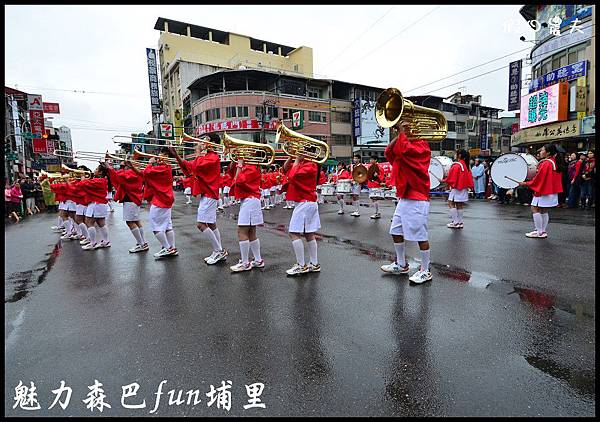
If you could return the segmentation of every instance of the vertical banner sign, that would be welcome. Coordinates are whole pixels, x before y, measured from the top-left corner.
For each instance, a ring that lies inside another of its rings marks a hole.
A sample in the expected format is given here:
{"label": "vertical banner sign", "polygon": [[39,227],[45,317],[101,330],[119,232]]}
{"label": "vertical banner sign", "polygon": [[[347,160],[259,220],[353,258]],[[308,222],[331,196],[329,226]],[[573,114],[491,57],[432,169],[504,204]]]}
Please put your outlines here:
{"label": "vertical banner sign", "polygon": [[159,94],[158,75],[157,70],[156,53],[156,49],[146,48],[146,52],[148,69],[149,83],[151,106],[152,114],[160,114]]}
{"label": "vertical banner sign", "polygon": [[480,123],[480,149],[483,150],[487,150],[487,129],[488,121],[486,120],[481,120]]}
{"label": "vertical banner sign", "polygon": [[183,132],[183,127],[182,112],[180,109],[176,109],[174,113],[174,128],[175,136],[179,138],[180,137],[182,136]]}
{"label": "vertical banner sign", "polygon": [[170,123],[163,123],[165,124],[160,124],[161,136],[162,138],[169,139],[174,139],[174,134],[173,125]]}
{"label": "vertical banner sign", "polygon": [[33,153],[47,153],[46,140],[41,137],[45,133],[44,120],[44,115],[42,95],[28,94],[28,106],[31,128],[31,132],[35,135],[32,142],[33,146]]}
{"label": "vertical banner sign", "polygon": [[360,119],[361,115],[361,103],[360,98],[356,98],[353,103],[353,125],[354,137],[358,139],[361,135],[361,123]]}
{"label": "vertical banner sign", "polygon": [[508,111],[519,110],[520,108],[520,96],[521,82],[522,60],[518,60],[510,63],[509,68],[509,92],[508,107]]}
{"label": "vertical banner sign", "polygon": [[577,112],[577,119],[582,120],[586,115],[586,93],[587,89],[586,82],[586,77],[584,76],[577,79],[576,86],[576,96],[575,109]]}
{"label": "vertical banner sign", "polygon": [[292,114],[292,129],[303,129],[304,117],[304,110],[299,110],[301,111],[297,111]]}

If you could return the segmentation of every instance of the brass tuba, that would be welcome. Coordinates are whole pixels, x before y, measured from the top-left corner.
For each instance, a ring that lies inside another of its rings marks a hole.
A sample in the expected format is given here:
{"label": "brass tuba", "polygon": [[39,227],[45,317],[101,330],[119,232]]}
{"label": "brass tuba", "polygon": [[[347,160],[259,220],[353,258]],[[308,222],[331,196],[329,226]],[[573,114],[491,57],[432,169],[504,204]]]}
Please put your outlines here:
{"label": "brass tuba", "polygon": [[82,170],[74,168],[69,167],[62,163],[61,167],[61,171],[70,175],[82,176],[85,175],[91,175],[91,171]]}
{"label": "brass tuba", "polygon": [[422,139],[431,142],[441,141],[447,137],[447,121],[443,113],[437,110],[416,105],[412,102],[403,98],[400,90],[393,88],[388,88],[377,97],[375,114],[378,124],[382,127],[387,128],[396,126],[398,122],[402,121],[406,129],[406,135],[409,140],[415,140]]}
{"label": "brass tuba", "polygon": [[241,160],[245,163],[259,165],[268,166],[272,164],[275,158],[275,151],[273,147],[267,144],[256,143],[233,138],[224,131],[223,138],[223,144],[225,148],[225,152],[228,153],[232,161],[237,162]]}
{"label": "brass tuba", "polygon": [[285,153],[289,156],[295,157],[301,155],[307,160],[318,164],[322,164],[328,159],[330,151],[327,143],[296,132],[288,128],[282,123],[279,124],[276,135],[276,143],[282,142],[283,143],[282,147]]}

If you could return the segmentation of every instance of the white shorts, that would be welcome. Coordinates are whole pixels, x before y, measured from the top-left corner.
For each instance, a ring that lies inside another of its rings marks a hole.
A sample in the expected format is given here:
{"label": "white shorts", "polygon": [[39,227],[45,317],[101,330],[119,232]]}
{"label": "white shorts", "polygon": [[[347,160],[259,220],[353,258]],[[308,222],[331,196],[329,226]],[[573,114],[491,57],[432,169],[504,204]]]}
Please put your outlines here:
{"label": "white shorts", "polygon": [[352,195],[360,195],[361,191],[361,185],[357,184],[353,184],[352,187]]}
{"label": "white shorts", "polygon": [[205,223],[209,223],[213,224],[216,223],[216,218],[218,201],[215,199],[201,196],[197,213],[197,222]]}
{"label": "white shorts", "polygon": [[86,212],[87,205],[77,204],[76,211],[76,215],[81,216],[85,216]]}
{"label": "white shorts", "polygon": [[262,196],[265,197],[270,196],[270,190],[268,189],[262,189]]}
{"label": "white shorts", "polygon": [[289,233],[313,233],[321,228],[317,202],[298,202],[296,205],[292,214],[289,226]]}
{"label": "white shorts", "polygon": [[186,187],[184,191],[184,194],[187,195],[191,195],[192,189],[191,191],[191,187]]}
{"label": "white shorts", "polygon": [[429,209],[429,201],[422,201],[400,198],[396,207],[390,229],[389,234],[394,235],[402,235],[406,241],[428,241],[428,233],[427,229]]}
{"label": "white shorts", "polygon": [[549,195],[543,195],[538,197],[534,196],[532,200],[531,205],[534,206],[546,208],[554,207],[558,206],[558,194],[551,194]]}
{"label": "white shorts", "polygon": [[140,206],[132,202],[124,202],[123,205],[123,220],[127,222],[134,221],[140,221]]}
{"label": "white shorts", "polygon": [[[108,216],[108,212],[109,208],[108,204],[96,203],[94,203],[93,210],[93,218],[105,218]],[[87,216],[87,211],[86,214]]]}
{"label": "white shorts", "polygon": [[171,208],[161,208],[154,205],[151,205],[149,213],[149,222],[150,230],[154,232],[164,232],[168,230],[172,230],[171,212]]}
{"label": "white shorts", "polygon": [[76,212],[77,208],[77,204],[73,201],[71,200],[67,200],[65,204],[66,204],[67,208],[65,209],[68,210],[70,212]]}
{"label": "white shorts", "polygon": [[277,188],[278,187],[274,186],[270,188],[271,193],[272,192],[276,192]]}
{"label": "white shorts", "polygon": [[89,203],[86,207],[85,217],[91,217],[89,218],[93,217],[94,207],[95,204],[93,203]]}
{"label": "white shorts", "polygon": [[468,188],[464,188],[466,189],[456,190],[458,189],[452,189],[449,194],[448,199],[449,201],[458,202],[467,202],[468,200]]}
{"label": "white shorts", "polygon": [[229,194],[230,191],[230,187],[228,186],[224,186],[222,191],[224,195],[225,194]]}
{"label": "white shorts", "polygon": [[259,199],[254,197],[246,198],[241,200],[241,204],[239,212],[238,222],[238,226],[255,226],[264,224],[263,218],[263,214],[261,208],[261,204]]}
{"label": "white shorts", "polygon": [[67,206],[65,202],[62,201],[60,202],[59,203],[58,209],[61,210],[67,210],[68,207]]}

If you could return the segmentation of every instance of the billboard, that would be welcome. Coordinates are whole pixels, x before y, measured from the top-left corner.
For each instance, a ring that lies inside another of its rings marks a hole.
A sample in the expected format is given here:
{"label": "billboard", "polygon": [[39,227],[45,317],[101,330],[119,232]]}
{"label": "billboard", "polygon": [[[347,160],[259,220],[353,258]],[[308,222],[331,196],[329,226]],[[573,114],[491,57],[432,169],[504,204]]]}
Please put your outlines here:
{"label": "billboard", "polygon": [[147,65],[148,67],[149,82],[151,105],[151,109],[153,114],[159,114],[160,112],[158,77],[157,69],[156,54],[156,50],[151,48],[146,48]]}
{"label": "billboard", "polygon": [[43,105],[43,110],[45,113],[60,114],[60,110],[59,103],[54,103],[44,102]]}
{"label": "billboard", "polygon": [[356,145],[363,146],[384,146],[389,144],[389,129],[380,127],[375,118],[375,101],[370,101],[360,100],[360,131],[359,136],[356,136]]}
{"label": "billboard", "polygon": [[520,127],[521,129],[554,122],[567,120],[568,115],[568,83],[562,82],[524,96],[521,100]]}
{"label": "billboard", "polygon": [[520,98],[521,78],[522,60],[518,60],[510,63],[509,68],[509,92],[508,111],[519,110],[520,106]]}
{"label": "billboard", "polygon": [[554,70],[538,78],[532,80],[529,84],[529,93],[531,93],[545,87],[561,82],[574,80],[586,76],[587,66],[587,61],[581,61]]}

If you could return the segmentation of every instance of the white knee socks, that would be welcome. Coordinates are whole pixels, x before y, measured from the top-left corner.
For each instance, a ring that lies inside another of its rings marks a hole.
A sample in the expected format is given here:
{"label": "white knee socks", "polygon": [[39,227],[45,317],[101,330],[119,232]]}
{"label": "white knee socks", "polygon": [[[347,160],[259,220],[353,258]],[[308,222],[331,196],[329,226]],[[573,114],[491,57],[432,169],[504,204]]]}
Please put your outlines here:
{"label": "white knee socks", "polygon": [[221,246],[217,239],[215,234],[212,229],[208,228],[207,228],[202,232],[205,237],[208,238],[211,243],[214,252],[221,250]]}
{"label": "white knee socks", "polygon": [[79,224],[80,228],[80,230],[82,234],[85,238],[89,239],[89,234],[87,228],[87,226],[83,222]]}
{"label": "white knee socks", "polygon": [[220,234],[220,232],[218,228],[215,228],[213,231],[214,234],[217,240],[219,246],[219,250],[223,249],[222,248],[222,244]]}
{"label": "white knee socks", "polygon": [[546,230],[549,220],[549,215],[548,213],[544,213],[543,215],[542,213],[542,223],[543,221],[542,228],[542,232],[546,232]]}
{"label": "white knee socks", "polygon": [[134,237],[135,238],[138,245],[142,245],[144,244],[142,239],[140,235],[140,231],[138,227],[133,227],[135,228],[131,229],[131,232]]}
{"label": "white knee socks", "polygon": [[430,259],[430,249],[426,250],[420,250],[422,262],[421,265],[421,271],[429,271]]}
{"label": "white knee socks", "polygon": [[239,241],[240,250],[241,254],[241,262],[245,264],[249,263],[249,256],[250,244],[249,240]]}
{"label": "white knee socks", "polygon": [[458,212],[457,208],[450,208],[450,214],[452,218],[452,222],[455,224],[457,224],[459,221]]}
{"label": "white knee socks", "polygon": [[457,211],[458,223],[462,224],[464,223],[463,216],[463,209],[457,209]]}
{"label": "white knee socks", "polygon": [[533,213],[533,218],[536,231],[540,234],[543,232],[543,219],[541,214],[539,213]]}
{"label": "white knee socks", "polygon": [[373,204],[375,209],[375,213],[378,214],[379,214],[379,205],[378,201],[374,201]]}
{"label": "white knee socks", "polygon": [[342,210],[343,212],[344,204],[344,200],[342,199],[338,199],[338,203],[341,211]]}
{"label": "white knee socks", "polygon": [[89,240],[92,245],[96,243],[96,228],[93,226],[89,227],[88,228]]}
{"label": "white knee socks", "polygon": [[159,232],[155,233],[155,235],[158,240],[163,248],[165,249],[169,249],[169,244],[167,240],[165,232]]}
{"label": "white knee socks", "polygon": [[297,263],[303,266],[305,265],[304,252],[304,247],[301,239],[297,239],[292,241],[292,245],[296,256]]}
{"label": "white knee socks", "polygon": [[171,230],[166,231],[165,236],[166,234],[167,241],[169,244],[169,245],[171,248],[175,248],[175,237],[174,230],[171,229]]}
{"label": "white knee socks", "polygon": [[98,227],[98,232],[100,235],[102,240],[106,243],[110,242],[109,241],[108,234],[108,230],[106,226],[102,226],[104,227]]}
{"label": "white knee socks", "polygon": [[394,247],[396,252],[396,256],[397,256],[396,262],[398,266],[402,267],[406,266],[405,251],[405,246],[404,242],[400,243],[394,243]]}
{"label": "white knee socks", "polygon": [[139,234],[142,242],[141,245],[143,245],[147,243],[144,236],[143,229],[142,227],[138,227],[139,231]]}
{"label": "white knee socks", "polygon": [[308,242],[307,241],[308,251],[309,249],[310,262],[311,264],[316,265],[318,264],[317,253],[317,243],[316,239],[314,239]]}
{"label": "white knee socks", "polygon": [[249,243],[251,249],[255,260],[259,262],[262,258],[261,259],[260,246],[260,242],[258,238],[253,241]]}
{"label": "white knee socks", "polygon": [[356,212],[359,212],[359,201],[357,200],[352,202]]}

